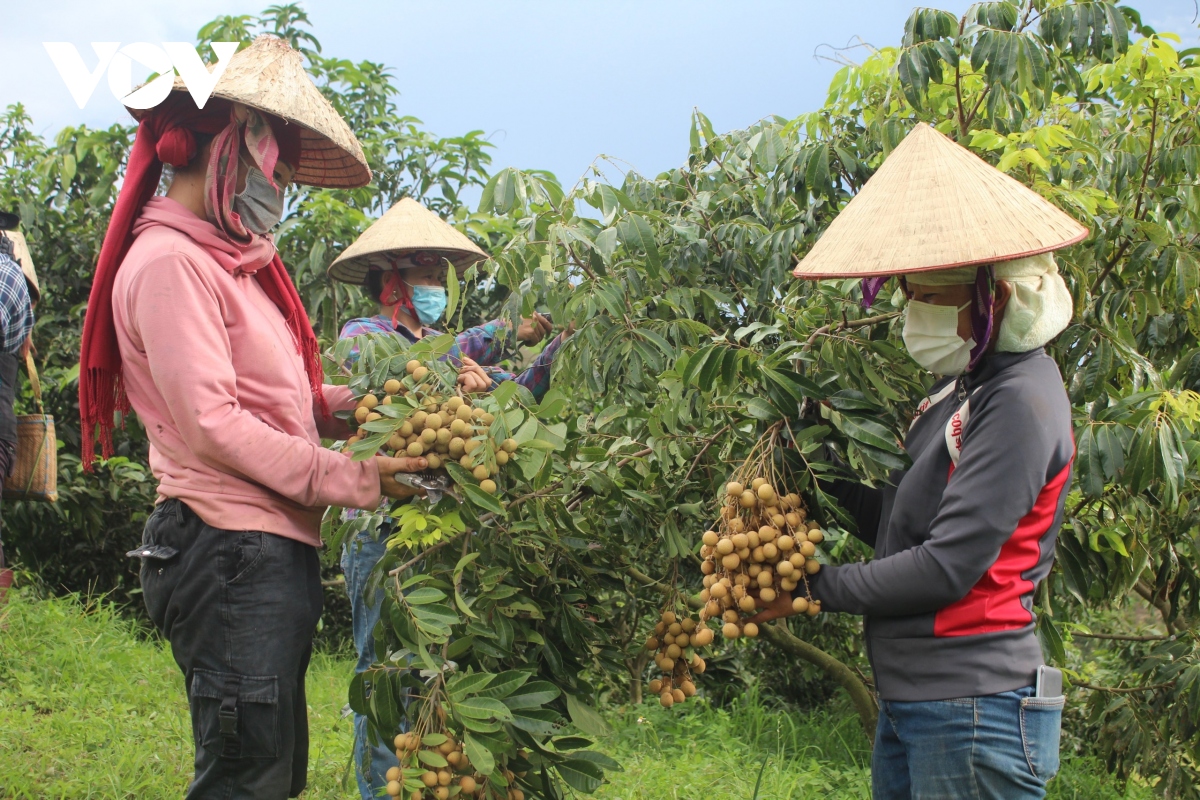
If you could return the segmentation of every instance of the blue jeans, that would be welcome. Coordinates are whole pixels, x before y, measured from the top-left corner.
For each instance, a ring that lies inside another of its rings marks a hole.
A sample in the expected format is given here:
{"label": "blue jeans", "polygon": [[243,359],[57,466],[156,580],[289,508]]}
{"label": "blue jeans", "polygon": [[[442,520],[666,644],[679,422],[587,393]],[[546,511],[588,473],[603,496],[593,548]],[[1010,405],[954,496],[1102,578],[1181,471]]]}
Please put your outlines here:
{"label": "blue jeans", "polygon": [[1036,800],[1044,797],[1046,784],[1058,771],[1061,714],[1065,698],[1036,698],[1032,686],[1017,690],[986,696],[922,702],[882,701],[872,762],[873,800]]}
{"label": "blue jeans", "polygon": [[[380,617],[384,590],[377,590],[371,598],[364,597],[364,590],[371,572],[386,552],[383,533],[378,542],[368,533],[360,533],[343,547],[341,566],[345,575],[348,594],[351,602],[353,639],[358,657],[356,672],[363,672],[376,661],[373,630]],[[369,742],[368,721],[365,715],[355,714],[354,721],[355,738],[354,759],[357,783],[363,800],[373,800],[379,796],[386,783],[385,774],[389,767],[399,766],[390,742],[374,745]]]}

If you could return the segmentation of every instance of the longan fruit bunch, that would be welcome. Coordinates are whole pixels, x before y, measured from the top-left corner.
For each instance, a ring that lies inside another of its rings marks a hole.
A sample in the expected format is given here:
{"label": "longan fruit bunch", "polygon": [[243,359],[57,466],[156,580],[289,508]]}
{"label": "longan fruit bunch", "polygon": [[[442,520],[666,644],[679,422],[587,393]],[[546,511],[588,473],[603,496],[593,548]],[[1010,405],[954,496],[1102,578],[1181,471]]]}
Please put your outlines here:
{"label": "longan fruit bunch", "polygon": [[693,673],[700,674],[705,671],[706,663],[694,649],[710,645],[714,638],[713,631],[697,619],[686,615],[679,616],[672,608],[663,611],[653,633],[645,643],[645,650],[655,653],[655,663],[663,674],[663,678],[650,681],[648,688],[651,693],[658,695],[662,706],[668,708],[695,695],[696,687],[692,679]]}
{"label": "longan fruit bunch", "polygon": [[[470,397],[440,391],[441,383],[427,366],[414,359],[406,364],[407,377],[402,381],[393,377],[383,383],[382,392],[370,391],[359,400],[354,412],[354,420],[360,425],[386,418],[375,409],[382,405],[392,405],[400,397],[416,401],[419,407],[407,416],[383,447],[384,451],[394,456],[425,457],[431,470],[439,470],[452,459],[469,472],[485,493],[494,494],[499,490],[495,478],[518,450],[518,443],[512,438],[496,439],[491,436],[490,428],[495,419],[493,414],[473,405]],[[347,440],[344,452],[349,452],[352,445],[373,434],[360,430]]]}
{"label": "longan fruit bunch", "polygon": [[726,485],[718,529],[704,532],[700,551],[705,582],[700,596],[705,605],[700,614],[702,622],[719,617],[725,638],[756,637],[759,631],[756,623],[744,621],[741,614],[755,614],[754,590],[764,602],[773,602],[781,591],[793,592],[803,584],[804,594],[793,599],[793,610],[813,616],[820,612],[820,603],[812,598],[806,578],[820,571],[816,548],[825,538],[818,524],[807,521],[807,511],[798,493],[781,494],[763,475],[752,478],[748,487],[736,479]]}
{"label": "longan fruit bunch", "polygon": [[[407,793],[408,800],[446,800],[453,795],[461,797],[483,797],[484,778],[475,773],[469,758],[463,750],[463,745],[448,734],[431,737],[412,732],[396,735],[394,743],[400,766],[390,768],[385,775],[387,780],[386,793],[394,798],[405,795],[404,779],[405,769],[411,777],[416,776],[422,785],[422,789],[413,789]],[[436,753],[447,762],[447,766],[438,768],[431,767],[419,757],[422,750]],[[423,740],[442,739],[438,744],[423,744]]]}

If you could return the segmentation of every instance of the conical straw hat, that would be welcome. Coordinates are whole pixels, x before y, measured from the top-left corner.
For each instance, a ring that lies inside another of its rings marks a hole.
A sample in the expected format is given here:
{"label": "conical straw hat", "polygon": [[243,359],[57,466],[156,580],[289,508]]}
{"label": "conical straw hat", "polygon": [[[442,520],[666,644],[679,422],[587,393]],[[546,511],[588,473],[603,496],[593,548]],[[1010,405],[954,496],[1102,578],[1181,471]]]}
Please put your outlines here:
{"label": "conical straw hat", "polygon": [[[344,120],[317,88],[305,70],[301,55],[282,38],[262,34],[248,47],[235,54],[212,92],[212,97],[219,97],[264,111],[302,127],[300,164],[292,180],[296,183],[331,188],[352,188],[369,184],[371,174],[360,144]],[[187,89],[181,77],[176,76],[173,91],[186,93]],[[128,109],[138,121],[153,109]]]}
{"label": "conical straw hat", "polygon": [[1088,229],[1033,191],[998,170],[926,124],[919,123],[833,221],[792,273],[799,278],[867,277],[926,271],[1015,259],[1055,250],[1079,242],[1088,235]]}
{"label": "conical straw hat", "polygon": [[333,279],[354,284],[364,284],[368,270],[372,267],[387,271],[395,267],[416,266],[405,258],[417,251],[431,252],[452,262],[460,275],[473,263],[488,258],[487,254],[464,235],[414,199],[405,197],[394,205],[365,231],[330,266],[328,272]]}
{"label": "conical straw hat", "polygon": [[29,249],[24,236],[19,231],[7,230],[2,234],[13,242],[13,256],[19,263],[30,288],[32,302],[37,303],[40,299],[40,287]]}

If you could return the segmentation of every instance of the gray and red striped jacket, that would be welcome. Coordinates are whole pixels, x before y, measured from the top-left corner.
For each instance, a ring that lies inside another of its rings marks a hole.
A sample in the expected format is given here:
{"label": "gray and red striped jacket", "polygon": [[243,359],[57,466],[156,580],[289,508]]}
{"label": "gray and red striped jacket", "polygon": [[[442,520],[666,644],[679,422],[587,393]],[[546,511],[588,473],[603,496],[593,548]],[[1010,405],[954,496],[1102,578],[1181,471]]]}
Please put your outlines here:
{"label": "gray and red striped jacket", "polygon": [[1041,348],[1021,354],[992,354],[965,377],[941,380],[921,407],[903,443],[913,464],[892,474],[890,485],[877,489],[840,481],[829,487],[858,523],[859,537],[876,549],[873,561],[825,567],[818,575],[813,591],[826,610],[863,614],[868,652],[880,696],[885,700],[922,701],[987,695],[1032,685],[1043,661],[1032,608],[1036,587],[1050,572],[1070,479],[1074,448],[1070,405],[1057,364]]}

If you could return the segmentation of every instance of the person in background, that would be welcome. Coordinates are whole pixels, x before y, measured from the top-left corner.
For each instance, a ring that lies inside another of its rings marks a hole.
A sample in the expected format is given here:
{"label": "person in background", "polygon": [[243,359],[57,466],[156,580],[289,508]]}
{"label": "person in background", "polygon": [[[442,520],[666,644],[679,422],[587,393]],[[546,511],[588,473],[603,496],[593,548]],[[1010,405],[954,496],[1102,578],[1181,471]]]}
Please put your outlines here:
{"label": "person in background", "polygon": [[[0,489],[11,474],[14,466],[17,437],[17,423],[14,406],[20,365],[30,350],[34,316],[33,309],[39,297],[39,291],[32,264],[24,253],[18,254],[15,247],[18,242],[23,243],[13,231],[19,221],[15,214],[0,213]],[[2,538],[3,524],[0,518],[0,603],[12,581],[12,574],[5,564]]]}
{"label": "person in background", "polygon": [[[234,56],[202,110],[179,81],[161,105],[134,114],[141,118],[125,177],[98,261],[84,325],[79,382],[86,464],[91,465],[95,429],[105,456],[111,454],[114,411],[135,410],[146,430],[159,498],[136,551],[145,605],[185,677],[195,748],[195,776],[186,796],[191,800],[278,800],[299,795],[306,785],[308,730],[305,677],[322,603],[318,554],[320,523],[328,505],[375,509],[383,496],[404,497],[414,494],[395,480],[396,473],[424,469],[426,460],[381,458],[359,462],[322,447],[320,437],[348,436],[348,427],[330,413],[355,405],[348,388],[325,385],[316,339],[300,298],[269,234],[282,217],[286,187],[294,181],[320,186],[361,186],[371,179],[361,149],[348,127],[307,76],[301,57],[282,39],[263,35]],[[175,168],[165,196],[155,196],[164,163]]]}
{"label": "person in background", "polygon": [[[441,320],[447,306],[448,264],[460,272],[487,255],[462,234],[411,198],[405,198],[378,220],[330,266],[329,273],[335,279],[364,285],[369,296],[380,305],[377,316],[349,320],[340,332],[343,339],[372,334],[397,335],[411,343],[441,333],[433,327]],[[495,367],[510,345],[511,324],[499,318],[459,333],[445,358],[459,366],[458,386],[465,392],[491,391],[500,381],[514,381],[528,389],[539,402],[549,388],[553,358],[571,332],[569,328],[550,342],[526,369],[516,374]],[[386,552],[384,532],[377,536],[364,531],[343,546],[341,563],[352,608],[353,637],[358,657],[356,671],[363,672],[376,660],[372,633],[382,609],[383,590],[365,597],[366,580]],[[387,782],[386,770],[399,765],[390,742],[371,744],[365,715],[355,715],[355,761],[358,785],[363,800],[377,798]],[[551,322],[537,313],[532,319],[522,319],[515,338],[525,345],[538,345],[551,331]],[[357,359],[357,346],[351,350],[350,361]]]}
{"label": "person in background", "polygon": [[[794,273],[803,278],[863,277],[864,304],[868,306],[889,276],[898,276],[907,302],[902,340],[914,361],[937,377],[903,440],[911,464],[878,489],[843,480],[828,488],[857,523],[857,536],[874,549],[873,561],[824,566],[808,583],[822,610],[861,614],[881,708],[871,762],[874,800],[1036,800],[1058,769],[1062,698],[1060,673],[1044,665],[1033,612],[1035,591],[1051,570],[1074,458],[1072,411],[1059,369],[1043,347],[1068,326],[1073,313],[1072,298],[1050,252],[1081,240],[1089,231],[1056,207],[928,126],[918,124],[828,228]],[[805,602],[783,592],[755,618],[757,622],[804,611]]]}

